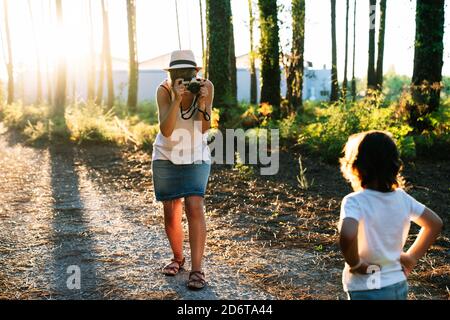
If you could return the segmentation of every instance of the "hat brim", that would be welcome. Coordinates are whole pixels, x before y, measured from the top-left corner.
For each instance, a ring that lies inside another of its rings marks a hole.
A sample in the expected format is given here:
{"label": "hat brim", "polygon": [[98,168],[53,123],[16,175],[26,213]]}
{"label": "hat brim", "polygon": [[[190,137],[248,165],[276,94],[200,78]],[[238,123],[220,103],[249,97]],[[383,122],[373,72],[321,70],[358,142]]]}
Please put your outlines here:
{"label": "hat brim", "polygon": [[201,67],[195,67],[191,65],[187,64],[181,64],[172,67],[163,69],[165,71],[167,71],[179,69],[197,69],[195,70],[199,71],[203,68]]}

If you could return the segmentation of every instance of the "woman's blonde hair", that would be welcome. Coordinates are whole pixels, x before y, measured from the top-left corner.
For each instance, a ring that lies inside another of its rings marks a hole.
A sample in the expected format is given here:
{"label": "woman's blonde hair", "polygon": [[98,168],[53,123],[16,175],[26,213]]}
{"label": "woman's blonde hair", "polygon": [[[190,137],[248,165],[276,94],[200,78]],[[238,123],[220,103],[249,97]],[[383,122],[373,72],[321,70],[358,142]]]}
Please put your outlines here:
{"label": "woman's blonde hair", "polygon": [[340,160],[342,174],[351,184],[355,191],[370,187],[382,192],[389,192],[399,187],[403,187],[403,180],[400,175],[402,164],[399,153],[391,133],[380,131],[369,131],[356,134],[350,136],[343,150],[344,155]]}

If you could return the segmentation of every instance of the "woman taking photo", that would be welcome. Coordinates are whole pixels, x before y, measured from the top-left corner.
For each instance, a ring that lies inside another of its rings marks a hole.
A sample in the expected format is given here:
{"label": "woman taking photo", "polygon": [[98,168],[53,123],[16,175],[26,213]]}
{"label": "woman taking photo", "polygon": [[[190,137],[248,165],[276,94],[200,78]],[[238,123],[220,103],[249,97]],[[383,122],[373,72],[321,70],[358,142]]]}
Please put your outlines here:
{"label": "woman taking photo", "polygon": [[156,97],[158,107],[160,131],[157,136],[153,146],[152,163],[153,181],[156,200],[163,201],[165,228],[173,254],[172,260],[163,269],[163,273],[168,276],[174,276],[183,268],[185,261],[183,250],[184,235],[182,225],[182,201],[183,197],[189,228],[189,238],[191,253],[191,271],[189,275],[188,287],[194,290],[203,289],[206,285],[206,281],[202,266],[206,237],[206,226],[204,210],[204,196],[209,176],[211,164],[210,152],[207,143],[207,132],[210,127],[210,118],[214,93],[214,86],[209,80],[197,79],[197,73],[201,68],[197,66],[193,52],[189,50],[172,52],[169,68],[165,69],[169,74],[169,78],[161,83],[157,90]]}

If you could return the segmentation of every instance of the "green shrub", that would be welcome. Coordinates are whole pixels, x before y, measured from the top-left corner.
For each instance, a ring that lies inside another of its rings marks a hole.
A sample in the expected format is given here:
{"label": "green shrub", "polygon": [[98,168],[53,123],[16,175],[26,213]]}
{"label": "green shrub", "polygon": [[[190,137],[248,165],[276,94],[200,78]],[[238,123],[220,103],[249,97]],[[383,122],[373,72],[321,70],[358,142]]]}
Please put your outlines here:
{"label": "green shrub", "polygon": [[379,93],[372,93],[371,95],[355,103],[345,103],[341,101],[327,107],[323,107],[317,110],[317,115],[314,123],[306,123],[299,136],[298,142],[305,144],[313,151],[317,153],[327,161],[334,162],[340,157],[343,148],[349,136],[354,133],[371,130],[385,130],[391,132],[397,141],[401,155],[405,158],[413,158],[416,154],[414,139],[409,135],[412,130],[406,123],[402,117],[397,114],[395,104],[388,106],[384,106],[384,96]]}

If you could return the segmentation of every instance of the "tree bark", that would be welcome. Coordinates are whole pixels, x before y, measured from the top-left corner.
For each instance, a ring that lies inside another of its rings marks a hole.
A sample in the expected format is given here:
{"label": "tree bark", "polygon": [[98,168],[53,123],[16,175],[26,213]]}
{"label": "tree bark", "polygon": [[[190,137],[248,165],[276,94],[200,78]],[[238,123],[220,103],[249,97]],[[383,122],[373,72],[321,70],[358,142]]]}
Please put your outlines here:
{"label": "tree bark", "polygon": [[104,60],[106,72],[108,93],[107,100],[107,107],[111,109],[114,105],[114,85],[113,81],[112,60],[110,44],[109,19],[108,9],[105,5],[105,2],[106,1],[102,0],[103,22],[103,40]]}
{"label": "tree bark", "polygon": [[206,7],[207,25],[208,75],[215,88],[215,98],[214,104],[222,110],[221,119],[226,121],[228,117],[228,112],[229,108],[234,106],[236,100],[233,96],[231,68],[231,56],[232,52],[231,43],[232,32],[231,15],[232,17],[230,0],[206,0]]}
{"label": "tree bark", "polygon": [[344,76],[342,88],[342,94],[344,101],[347,101],[347,94],[348,80],[347,76],[348,70],[348,48],[349,28],[349,0],[346,0],[346,21],[345,42],[345,53],[344,72]]}
{"label": "tree bark", "polygon": [[14,85],[13,58],[11,38],[9,24],[8,5],[7,0],[3,0],[4,12],[4,21],[5,27],[6,43],[8,59],[6,65],[7,72],[8,76],[7,91],[7,104],[9,105],[14,102]]}
{"label": "tree bark", "polygon": [[[65,57],[63,52],[60,52],[58,58],[57,74],[56,85],[53,108],[52,112],[52,116],[57,117],[64,117],[65,111],[66,98],[67,82],[67,66]],[[56,0],[56,12],[57,26],[58,30],[63,30],[63,15],[62,0]],[[61,32],[59,32],[57,41],[60,43],[64,43],[64,37],[65,35]]]}
{"label": "tree bark", "polygon": [[386,24],[386,18],[387,0],[380,0],[380,25],[379,29],[378,50],[377,58],[376,79],[376,85],[377,89],[381,91],[383,88],[383,77],[384,71],[383,73],[384,53],[385,34]]}
{"label": "tree bark", "polygon": [[260,43],[261,75],[261,80],[262,84],[261,89],[261,103],[269,103],[273,108],[273,118],[279,118],[280,116],[281,92],[280,87],[281,76],[280,71],[280,57],[279,38],[278,15],[277,0],[259,0],[258,3],[260,15],[260,22],[261,36]]}
{"label": "tree bark", "polygon": [[356,80],[355,75],[356,55],[356,0],[354,0],[354,6],[353,25],[353,46],[352,73],[351,89],[352,93],[352,101],[355,102],[356,100]]}
{"label": "tree bark", "polygon": [[129,55],[129,83],[128,98],[127,105],[129,110],[134,112],[137,108],[138,86],[138,62],[137,51],[136,28],[136,5],[135,0],[127,0],[127,7],[128,29]]}
{"label": "tree bark", "polygon": [[89,38],[89,65],[87,73],[88,79],[88,90],[87,95],[88,101],[93,101],[95,98],[95,93],[96,71],[96,59],[94,45],[94,39],[93,24],[91,0],[88,3],[88,12]]}
{"label": "tree bark", "polygon": [[443,56],[444,45],[443,41],[445,17],[445,0],[417,0],[416,13],[416,29],[415,44],[414,67],[411,90],[413,101],[410,112],[409,118],[409,122],[419,133],[432,126],[424,116],[438,109],[440,102],[440,96],[442,76]]}
{"label": "tree bark", "polygon": [[254,48],[254,27],[255,17],[254,19],[252,0],[248,0],[249,12],[249,18],[250,40],[250,51],[249,55],[250,63],[250,104],[257,104],[257,79],[255,62],[255,58],[256,54]]}
{"label": "tree bark", "polygon": [[287,80],[287,100],[289,101],[290,111],[298,111],[302,109],[303,91],[304,65],[305,14],[305,0],[292,0],[292,47]]}
{"label": "tree bark", "polygon": [[375,64],[375,32],[376,10],[376,0],[370,0],[369,15],[369,41],[368,62],[367,85],[368,91],[376,89],[377,81],[376,77]]}
{"label": "tree bark", "polygon": [[331,87],[330,102],[336,102],[339,98],[339,85],[338,81],[337,62],[337,54],[336,31],[336,0],[331,0],[331,27],[332,49],[332,60],[331,83]]}

